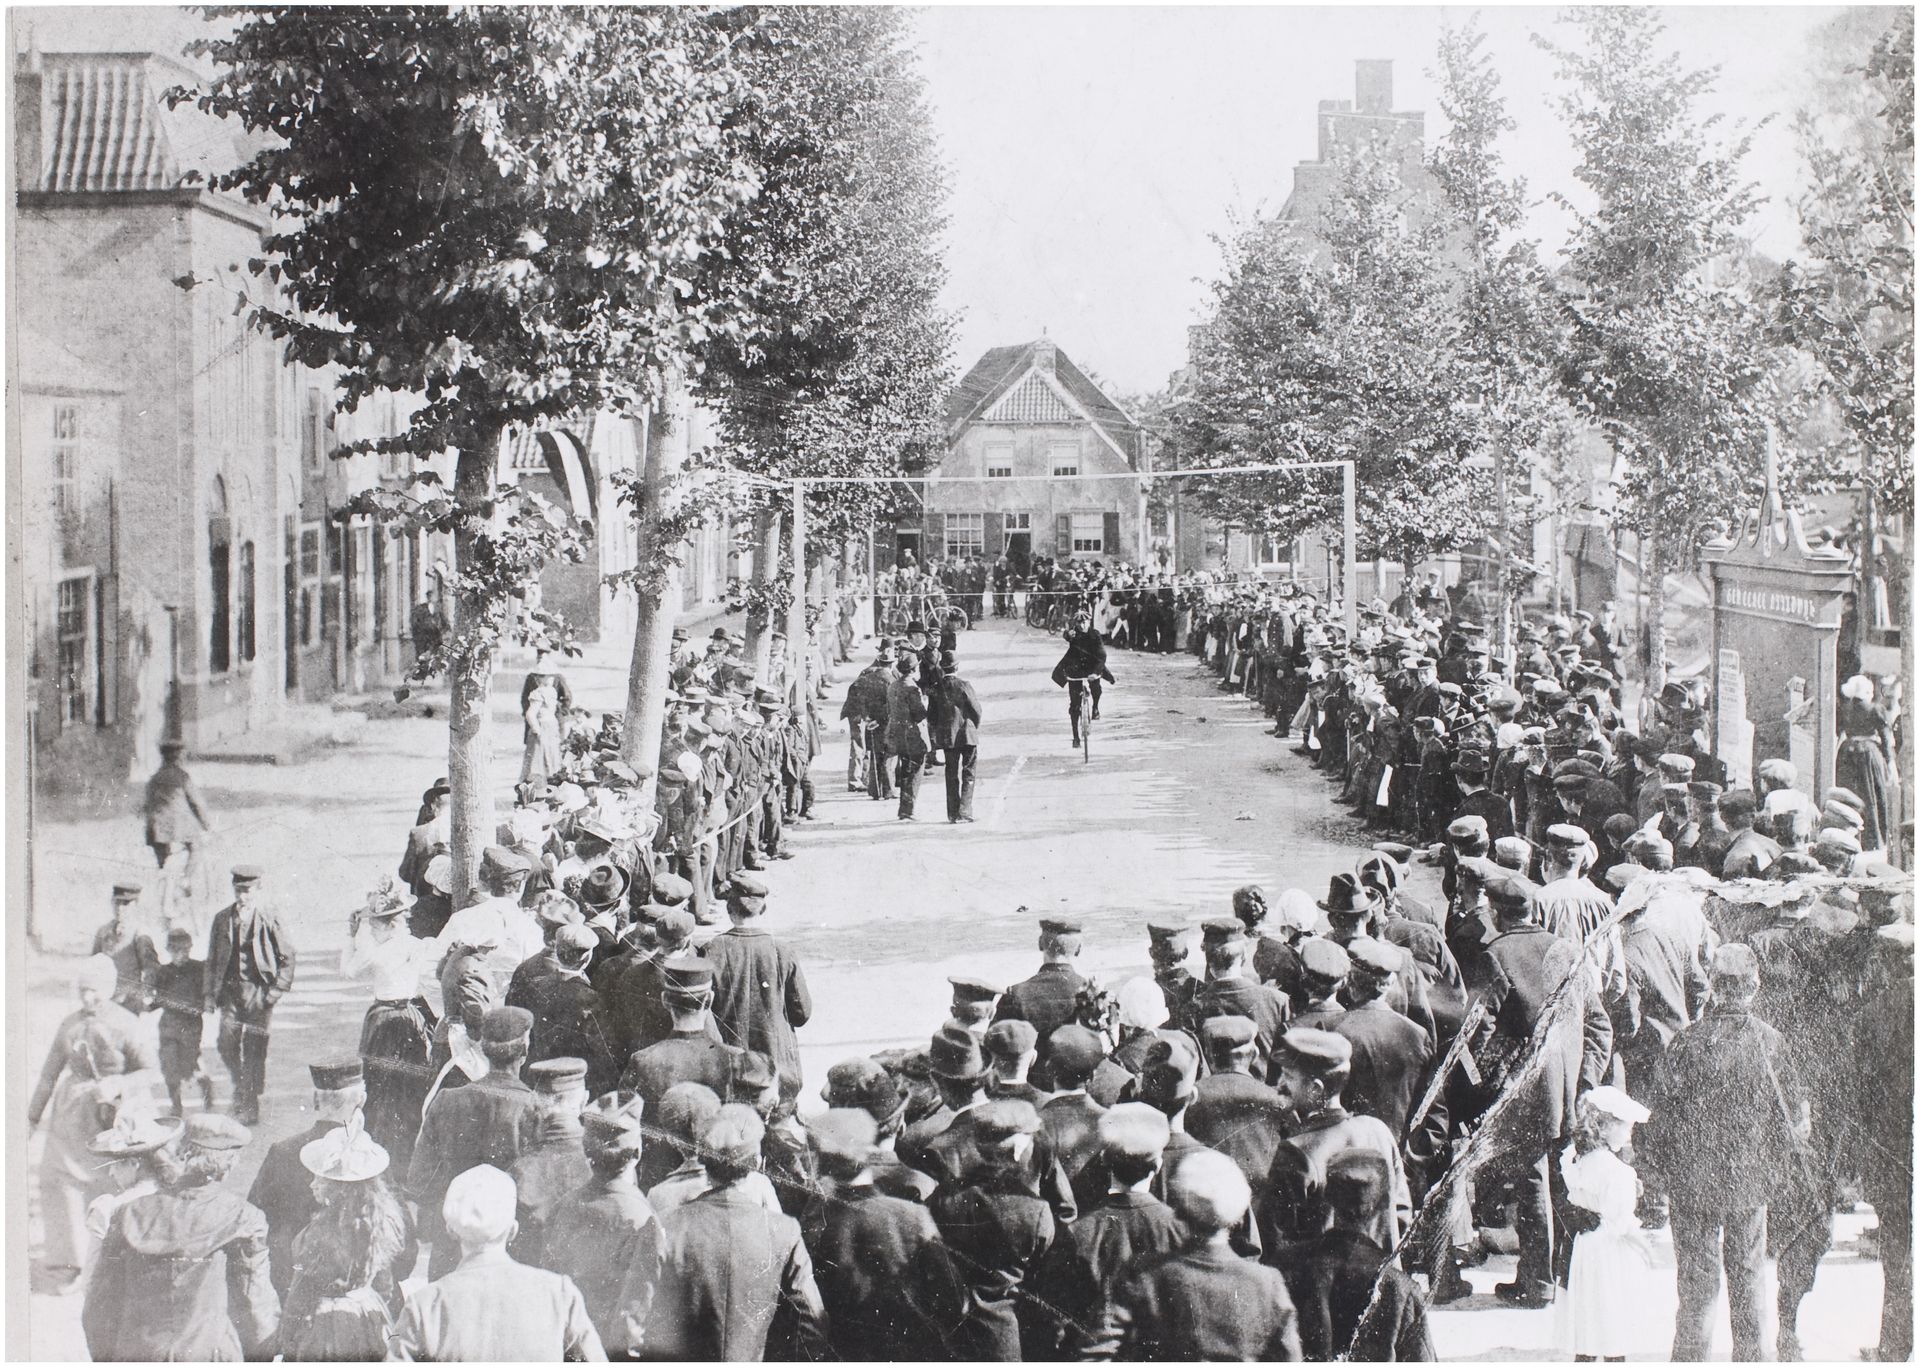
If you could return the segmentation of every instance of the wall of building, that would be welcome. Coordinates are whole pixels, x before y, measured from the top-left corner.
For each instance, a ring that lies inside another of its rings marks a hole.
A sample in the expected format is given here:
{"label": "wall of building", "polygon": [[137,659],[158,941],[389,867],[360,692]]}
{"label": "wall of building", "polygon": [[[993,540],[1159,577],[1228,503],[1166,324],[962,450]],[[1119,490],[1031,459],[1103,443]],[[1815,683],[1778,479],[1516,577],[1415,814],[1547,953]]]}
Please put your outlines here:
{"label": "wall of building", "polygon": [[[1061,516],[1102,514],[1102,550],[1077,553],[1080,558],[1141,560],[1146,549],[1143,539],[1145,497],[1138,481],[1121,479],[1051,480],[1054,452],[1071,448],[1080,471],[1087,474],[1126,474],[1130,465],[1089,425],[1020,425],[973,423],[963,430],[938,470],[948,478],[986,476],[989,464],[1014,471],[1009,478],[944,484],[935,479],[925,485],[926,515],[923,558],[945,558],[947,514],[981,514],[986,555],[998,555],[1013,518],[1026,517],[1034,555],[1059,556],[1058,520]],[[1117,531],[1117,545],[1106,545],[1107,533]]]}

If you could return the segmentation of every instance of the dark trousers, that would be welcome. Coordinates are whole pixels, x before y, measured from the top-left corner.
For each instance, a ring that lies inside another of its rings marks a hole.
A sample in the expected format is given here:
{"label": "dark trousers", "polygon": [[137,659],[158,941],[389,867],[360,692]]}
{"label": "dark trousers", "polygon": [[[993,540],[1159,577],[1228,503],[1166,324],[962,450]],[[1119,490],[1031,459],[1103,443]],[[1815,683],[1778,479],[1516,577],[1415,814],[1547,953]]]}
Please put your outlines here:
{"label": "dark trousers", "polygon": [[1863,1183],[1864,1194],[1873,1206],[1878,1222],[1877,1239],[1883,1272],[1883,1295],[1879,1348],[1882,1361],[1904,1361],[1912,1354],[1912,1173],[1887,1175],[1868,1172]]}
{"label": "dark trousers", "polygon": [[898,817],[914,817],[918,790],[925,763],[925,754],[902,753],[897,756],[895,778],[898,795]]}
{"label": "dark trousers", "polygon": [[893,757],[881,740],[877,730],[869,736],[869,757],[868,792],[871,799],[879,800],[891,798],[893,794],[889,768]]}
{"label": "dark trousers", "polygon": [[1083,689],[1090,690],[1089,715],[1097,715],[1102,695],[1102,683],[1100,679],[1094,678],[1082,683],[1077,680],[1068,680],[1068,697],[1069,715],[1072,722],[1074,736],[1078,738],[1080,725],[1078,710]]}
{"label": "dark trousers", "polygon": [[266,1062],[271,1026],[272,1006],[247,1008],[223,1007],[217,1038],[217,1050],[231,1077],[236,1100],[244,1106],[256,1105],[265,1088]]}
{"label": "dark trousers", "polygon": [[971,819],[973,800],[977,746],[973,745],[949,746],[945,751],[947,811],[949,820]]}
{"label": "dark trousers", "polygon": [[1554,1281],[1554,1227],[1550,1151],[1508,1151],[1495,1162],[1493,1175],[1503,1182],[1514,1199],[1514,1228],[1518,1244],[1517,1282],[1528,1291],[1549,1291]]}
{"label": "dark trousers", "polygon": [[1732,1327],[1732,1358],[1736,1361],[1772,1361],[1774,1347],[1763,1343],[1761,1287],[1766,1250],[1766,1208],[1715,1210],[1692,1207],[1675,1194],[1671,1209],[1671,1227],[1676,1261],[1679,1304],[1671,1358],[1677,1362],[1704,1360],[1709,1342],[1708,1315],[1717,1297],[1724,1267]]}

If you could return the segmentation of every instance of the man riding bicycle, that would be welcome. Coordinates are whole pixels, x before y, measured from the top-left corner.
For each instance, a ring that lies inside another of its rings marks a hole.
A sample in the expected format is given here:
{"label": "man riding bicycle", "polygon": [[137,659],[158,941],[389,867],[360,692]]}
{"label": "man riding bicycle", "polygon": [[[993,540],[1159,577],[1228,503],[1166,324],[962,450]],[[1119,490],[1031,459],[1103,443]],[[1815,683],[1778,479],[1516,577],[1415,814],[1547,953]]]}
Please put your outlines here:
{"label": "man riding bicycle", "polygon": [[1069,648],[1054,669],[1052,677],[1056,685],[1067,687],[1073,746],[1078,749],[1082,744],[1080,706],[1084,690],[1090,688],[1090,720],[1099,718],[1101,682],[1115,683],[1106,663],[1106,646],[1099,633],[1092,628],[1090,616],[1083,610],[1076,610],[1064,635]]}

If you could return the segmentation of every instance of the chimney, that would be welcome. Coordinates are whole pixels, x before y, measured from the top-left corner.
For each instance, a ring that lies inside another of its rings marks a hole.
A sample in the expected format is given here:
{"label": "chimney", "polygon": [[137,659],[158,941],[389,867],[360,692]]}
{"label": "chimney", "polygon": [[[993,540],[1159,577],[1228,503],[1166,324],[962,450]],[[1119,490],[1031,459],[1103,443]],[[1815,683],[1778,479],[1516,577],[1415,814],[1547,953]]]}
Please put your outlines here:
{"label": "chimney", "polygon": [[1056,366],[1056,347],[1050,340],[1044,337],[1033,344],[1034,360],[1038,369],[1049,375],[1054,374]]}
{"label": "chimney", "polygon": [[1363,115],[1384,115],[1392,112],[1392,61],[1388,59],[1359,59],[1356,63],[1356,110]]}
{"label": "chimney", "polygon": [[13,84],[14,189],[29,191],[41,189],[45,168],[42,61],[36,41],[29,27],[26,49],[16,53]]}

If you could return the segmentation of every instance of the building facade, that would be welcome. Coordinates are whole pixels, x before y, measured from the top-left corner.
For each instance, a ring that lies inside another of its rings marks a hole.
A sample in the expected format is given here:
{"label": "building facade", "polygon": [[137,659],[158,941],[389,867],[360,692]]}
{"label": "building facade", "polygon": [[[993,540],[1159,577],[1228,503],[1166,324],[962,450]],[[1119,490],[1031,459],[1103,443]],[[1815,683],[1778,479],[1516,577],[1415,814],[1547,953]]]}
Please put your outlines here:
{"label": "building facade", "polygon": [[958,384],[947,409],[947,453],[923,484],[924,518],[895,527],[894,556],[910,550],[919,562],[1005,554],[1017,564],[1042,555],[1062,560],[1148,561],[1150,553],[1145,482],[1137,477],[1149,472],[1144,435],[1136,422],[1047,338],[1021,345],[994,348],[986,352]]}

